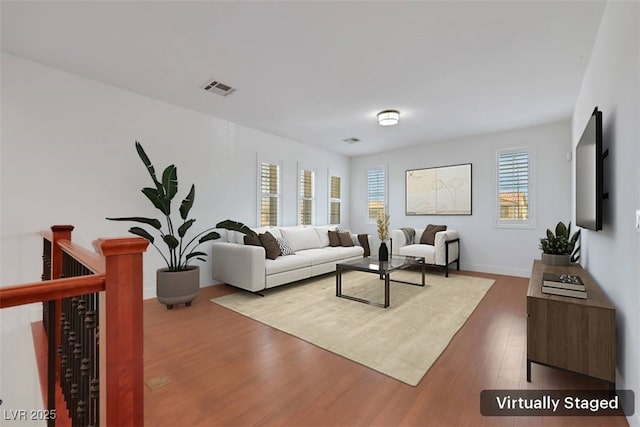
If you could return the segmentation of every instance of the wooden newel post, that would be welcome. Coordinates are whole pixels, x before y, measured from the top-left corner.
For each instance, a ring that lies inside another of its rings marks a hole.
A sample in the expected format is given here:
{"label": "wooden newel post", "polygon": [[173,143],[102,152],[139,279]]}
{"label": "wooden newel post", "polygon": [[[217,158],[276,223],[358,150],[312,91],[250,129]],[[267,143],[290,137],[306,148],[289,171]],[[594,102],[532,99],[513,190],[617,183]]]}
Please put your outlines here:
{"label": "wooden newel post", "polygon": [[52,244],[51,265],[51,279],[61,279],[63,263],[63,250],[57,245],[60,240],[66,240],[71,241],[71,234],[75,227],[71,225],[55,225],[51,227],[53,238]]}
{"label": "wooden newel post", "polygon": [[148,245],[148,241],[142,238],[122,238],[120,239],[99,239],[94,244],[105,258],[105,273],[106,277],[105,292],[101,297],[100,344],[100,375],[101,425],[114,426],[142,426],[144,422],[143,357],[143,254]]}

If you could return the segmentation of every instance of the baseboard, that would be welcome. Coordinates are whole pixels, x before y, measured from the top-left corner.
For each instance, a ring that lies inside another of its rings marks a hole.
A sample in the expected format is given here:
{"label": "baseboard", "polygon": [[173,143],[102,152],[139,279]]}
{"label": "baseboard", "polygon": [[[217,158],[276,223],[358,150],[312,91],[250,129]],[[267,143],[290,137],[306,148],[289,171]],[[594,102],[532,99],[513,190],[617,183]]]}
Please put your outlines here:
{"label": "baseboard", "polygon": [[205,280],[201,280],[201,282],[200,287],[203,288],[224,284],[224,282],[222,282],[213,278],[214,277],[210,277]]}
{"label": "baseboard", "polygon": [[[143,300],[153,299],[157,297],[155,283],[151,286],[145,286],[143,289]],[[211,277],[205,279],[201,277],[200,282],[201,280],[200,288],[204,288],[218,285],[223,284],[223,282],[216,280]]]}
{"label": "baseboard", "polygon": [[[462,263],[461,268],[462,270],[504,275],[519,277],[524,277],[529,278],[531,272],[530,268],[526,269],[512,268],[508,267],[489,265],[475,264],[468,264]],[[450,273],[452,270],[450,266]],[[452,271],[455,273],[455,270]]]}
{"label": "baseboard", "polygon": [[35,307],[30,310],[30,321],[31,323],[41,321],[43,320],[43,308],[41,303],[38,307]]}

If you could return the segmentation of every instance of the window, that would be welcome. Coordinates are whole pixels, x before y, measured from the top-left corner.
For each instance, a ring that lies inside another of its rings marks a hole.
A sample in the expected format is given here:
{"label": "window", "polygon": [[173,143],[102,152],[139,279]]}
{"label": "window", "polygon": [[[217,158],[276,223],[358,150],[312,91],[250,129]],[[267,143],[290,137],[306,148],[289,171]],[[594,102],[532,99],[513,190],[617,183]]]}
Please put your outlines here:
{"label": "window", "polygon": [[260,162],[259,167],[260,185],[259,183],[260,192],[259,196],[260,214],[259,223],[261,227],[268,226],[277,226],[279,222],[280,190],[280,167],[278,163]]}
{"label": "window", "polygon": [[531,166],[532,158],[531,152],[526,148],[499,150],[497,154],[497,221],[497,225],[512,226],[533,226],[533,219]]}
{"label": "window", "polygon": [[329,183],[329,224],[341,224],[341,177],[330,174]]}
{"label": "window", "polygon": [[368,184],[368,220],[371,222],[375,222],[379,214],[385,212],[386,192],[386,184],[385,169],[382,167],[368,169],[368,176],[367,180]]}
{"label": "window", "polygon": [[309,169],[299,168],[299,224],[305,225],[309,225],[313,224],[315,199],[315,174],[313,170]]}

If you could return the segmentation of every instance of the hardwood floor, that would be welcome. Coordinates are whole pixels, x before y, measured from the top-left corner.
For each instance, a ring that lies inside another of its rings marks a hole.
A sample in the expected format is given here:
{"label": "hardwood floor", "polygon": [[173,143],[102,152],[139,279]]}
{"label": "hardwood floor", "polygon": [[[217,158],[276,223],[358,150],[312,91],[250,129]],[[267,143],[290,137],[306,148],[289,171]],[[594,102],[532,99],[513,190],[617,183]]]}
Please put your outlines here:
{"label": "hardwood floor", "polygon": [[485,417],[480,414],[480,392],[484,389],[601,389],[605,383],[534,364],[532,368],[532,383],[526,383],[526,294],[528,279],[486,274],[459,272],[497,280],[484,299],[417,387],[410,386],[210,302],[210,298],[237,291],[224,285],[205,288],[190,308],[180,306],[170,311],[155,300],[144,301],[144,355],[145,381],[164,376],[170,382],[156,390],[145,387],[145,424],[149,426],[273,425],[310,426],[330,425],[493,426],[511,426],[628,425],[625,417]]}

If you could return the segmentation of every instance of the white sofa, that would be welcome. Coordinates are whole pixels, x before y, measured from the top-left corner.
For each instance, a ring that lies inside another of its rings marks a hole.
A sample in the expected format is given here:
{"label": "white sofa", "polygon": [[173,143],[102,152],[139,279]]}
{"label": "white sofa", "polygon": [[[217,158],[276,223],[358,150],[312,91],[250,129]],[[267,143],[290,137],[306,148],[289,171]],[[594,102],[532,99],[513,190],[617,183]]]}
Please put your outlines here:
{"label": "white sofa", "polygon": [[[364,248],[360,246],[356,234],[350,234],[354,247],[330,247],[328,230],[335,231],[336,226],[299,226],[297,227],[278,227],[254,229],[256,233],[270,232],[275,238],[283,238],[295,252],[295,255],[280,256],[273,260],[266,258],[264,248],[259,246],[244,245],[244,234],[238,232],[228,231],[221,233],[222,238],[213,242],[212,247],[213,278],[227,284],[253,292],[257,292],[280,285],[335,271],[335,265],[339,262],[357,259],[363,256]],[[369,248],[371,242],[368,235]]]}
{"label": "white sofa", "polygon": [[449,265],[456,261],[457,270],[460,270],[460,239],[457,231],[449,229],[445,231],[436,232],[435,236],[434,245],[420,244],[420,239],[425,229],[415,229],[415,242],[407,242],[405,234],[402,230],[398,229],[391,232],[391,249],[392,255],[397,255],[425,257],[425,264],[443,267],[445,270],[445,276],[448,277],[449,269]]}

